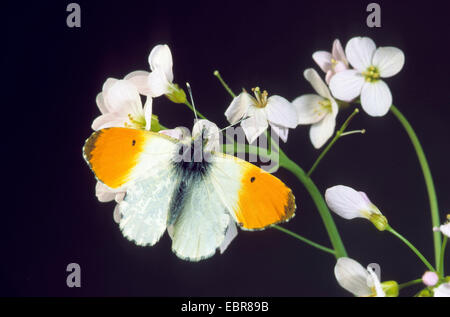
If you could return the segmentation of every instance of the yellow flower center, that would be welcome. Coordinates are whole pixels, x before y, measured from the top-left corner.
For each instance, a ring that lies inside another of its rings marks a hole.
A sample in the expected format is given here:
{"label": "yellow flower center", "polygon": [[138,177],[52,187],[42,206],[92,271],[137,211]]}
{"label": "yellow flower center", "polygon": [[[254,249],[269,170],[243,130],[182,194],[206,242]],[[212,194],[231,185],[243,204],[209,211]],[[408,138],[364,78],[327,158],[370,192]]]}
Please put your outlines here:
{"label": "yellow flower center", "polygon": [[378,81],[380,78],[380,73],[377,67],[372,65],[367,68],[365,72],[364,72],[361,74],[365,77],[365,81],[368,82],[373,82],[371,83]]}
{"label": "yellow flower center", "polygon": [[326,99],[321,101],[318,103],[322,106],[322,110],[321,108],[320,112],[325,111],[331,113],[332,111],[332,105],[330,100],[328,99]]}
{"label": "yellow flower center", "polygon": [[255,106],[259,108],[263,108],[266,107],[268,98],[268,93],[265,89],[261,94],[260,88],[258,87],[252,88],[252,90],[254,92],[255,98]]}

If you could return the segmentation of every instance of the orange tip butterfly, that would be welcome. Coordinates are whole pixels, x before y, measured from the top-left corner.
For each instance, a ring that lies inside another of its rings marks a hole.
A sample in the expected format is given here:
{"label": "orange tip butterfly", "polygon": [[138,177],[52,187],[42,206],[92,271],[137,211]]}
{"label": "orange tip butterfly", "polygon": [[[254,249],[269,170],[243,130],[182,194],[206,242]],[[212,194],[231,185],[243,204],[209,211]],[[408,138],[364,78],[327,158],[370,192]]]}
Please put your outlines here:
{"label": "orange tip butterfly", "polygon": [[[117,127],[103,129],[95,132],[87,139],[83,149],[83,156],[98,180],[110,188],[127,190],[125,197],[118,207],[121,215],[120,228],[124,236],[142,246],[151,246],[157,243],[167,229],[172,241],[172,250],[179,257],[186,260],[197,261],[213,256],[224,241],[227,229],[230,223],[235,222],[244,230],[261,230],[274,224],[286,221],[293,217],[296,209],[295,199],[291,190],[281,180],[246,161],[233,156],[209,150],[204,146],[208,141],[203,132],[181,141],[164,134],[141,130]],[[195,155],[198,144],[201,148],[200,155]],[[193,151],[194,155],[185,155]]]}

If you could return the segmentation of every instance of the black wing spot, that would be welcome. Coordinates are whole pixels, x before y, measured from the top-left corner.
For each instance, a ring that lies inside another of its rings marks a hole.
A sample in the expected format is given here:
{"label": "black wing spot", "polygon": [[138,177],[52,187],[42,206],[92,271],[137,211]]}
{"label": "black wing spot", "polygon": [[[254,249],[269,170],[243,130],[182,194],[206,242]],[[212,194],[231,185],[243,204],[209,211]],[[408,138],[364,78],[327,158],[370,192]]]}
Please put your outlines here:
{"label": "black wing spot", "polygon": [[136,140],[132,140],[132,146],[135,146],[136,142]]}
{"label": "black wing spot", "polygon": [[255,177],[251,177],[250,182],[254,183],[253,182],[255,181]]}

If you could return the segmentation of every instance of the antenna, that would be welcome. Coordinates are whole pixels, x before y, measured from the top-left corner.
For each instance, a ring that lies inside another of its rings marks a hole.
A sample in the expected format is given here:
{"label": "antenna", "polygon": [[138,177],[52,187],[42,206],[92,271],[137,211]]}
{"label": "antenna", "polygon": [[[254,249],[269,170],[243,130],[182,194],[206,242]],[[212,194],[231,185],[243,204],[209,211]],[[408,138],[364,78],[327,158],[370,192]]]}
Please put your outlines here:
{"label": "antenna", "polygon": [[232,124],[230,124],[230,125],[219,130],[219,132],[221,132],[240,123],[245,120],[249,118],[250,117],[245,114],[243,118],[242,118],[238,121]]}
{"label": "antenna", "polygon": [[195,117],[195,121],[198,121],[197,113],[196,110],[192,94],[192,90],[190,85],[187,81],[186,84],[190,97],[194,113]]}

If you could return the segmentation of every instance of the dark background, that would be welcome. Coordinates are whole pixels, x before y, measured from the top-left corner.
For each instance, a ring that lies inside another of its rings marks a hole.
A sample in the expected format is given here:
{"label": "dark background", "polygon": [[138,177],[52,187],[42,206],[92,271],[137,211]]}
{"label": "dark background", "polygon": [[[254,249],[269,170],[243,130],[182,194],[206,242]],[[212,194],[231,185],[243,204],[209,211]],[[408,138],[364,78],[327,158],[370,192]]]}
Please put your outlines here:
{"label": "dark background", "polygon": [[[0,277],[0,295],[7,296],[345,296],[349,294],[338,286],[333,273],[335,259],[278,231],[241,232],[225,253],[198,263],[181,261],[170,250],[170,239],[166,234],[155,247],[138,247],[124,238],[112,217],[114,203],[99,203],[94,194],[95,181],[81,154],[82,145],[91,132],[91,121],[100,114],[94,100],[107,77],[121,78],[133,70],[148,70],[147,57],[154,44],[167,43],[173,52],[175,82],[183,84],[188,80],[193,88],[196,105],[202,113],[223,128],[227,123],[223,114],[231,99],[212,74],[218,68],[234,91],[259,85],[271,94],[279,94],[291,100],[300,95],[314,92],[302,75],[304,69],[316,66],[310,56],[316,50],[330,50],[333,39],[340,38],[344,46],[352,36],[370,36],[379,46],[397,46],[405,52],[406,64],[398,75],[387,80],[396,104],[414,126],[425,149],[435,181],[442,217],[450,211],[448,149],[450,109],[449,105],[448,12],[444,2],[381,1],[382,27],[371,29],[366,26],[366,6],[370,1],[316,1],[103,1],[81,1],[81,28],[67,28],[66,23],[68,1],[2,4],[2,86],[3,134],[3,188]],[[387,217],[391,225],[408,238],[433,262],[432,231],[426,190],[418,161],[406,134],[392,114],[376,119],[362,113],[350,124],[352,129],[367,128],[367,135],[353,135],[339,140],[312,177],[321,191],[336,184],[345,184],[366,192]],[[377,231],[368,221],[360,220],[347,221],[334,216],[350,257],[366,265],[374,261],[382,266],[382,280],[394,279],[401,283],[421,276],[425,267],[410,250],[390,234]],[[294,189],[298,204],[297,216],[285,227],[325,245],[330,245],[325,229],[311,199],[299,181],[284,169],[275,174]],[[306,126],[290,131],[288,143],[281,147],[306,170],[320,153],[310,143]],[[165,125],[192,127],[193,116],[186,106],[174,104],[163,97],[154,100],[154,111]],[[72,262],[80,263],[82,272],[82,287],[74,290],[66,286],[66,265]],[[340,111],[338,126],[344,121],[350,111]],[[403,294],[413,295],[418,287],[406,290]]]}

